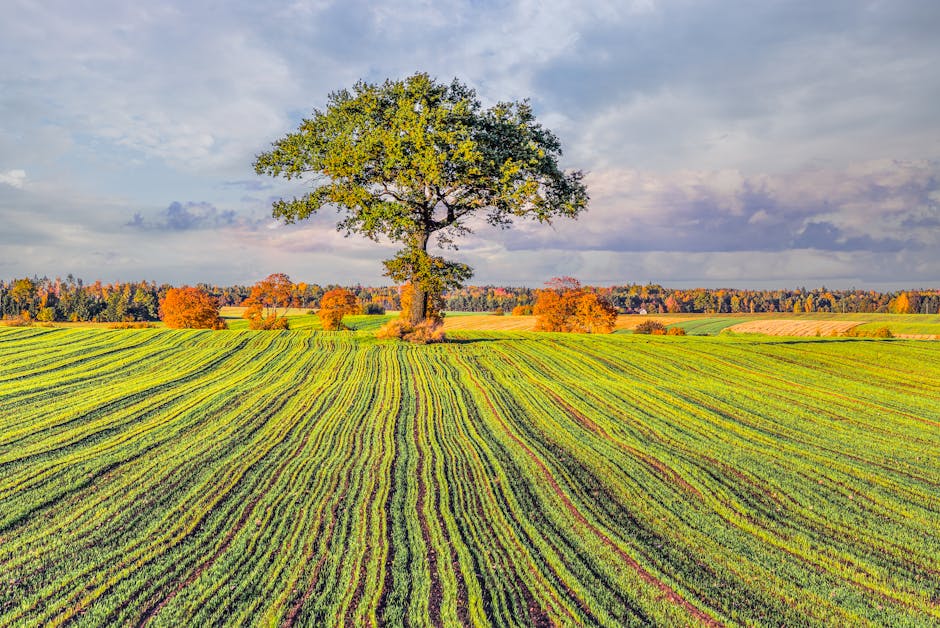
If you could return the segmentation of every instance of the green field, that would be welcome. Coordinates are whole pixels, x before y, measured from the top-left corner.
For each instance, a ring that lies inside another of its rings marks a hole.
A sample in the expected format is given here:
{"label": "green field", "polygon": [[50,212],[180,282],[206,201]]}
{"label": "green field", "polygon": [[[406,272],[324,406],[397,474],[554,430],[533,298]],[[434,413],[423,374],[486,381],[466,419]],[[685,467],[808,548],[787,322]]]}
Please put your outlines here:
{"label": "green field", "polygon": [[[940,336],[940,315],[873,313],[832,313],[824,312],[802,313],[776,312],[774,313],[740,314],[654,314],[650,316],[661,321],[669,327],[681,327],[688,335],[703,336],[717,335],[732,326],[751,321],[844,321],[857,323],[856,329],[863,332],[872,332],[886,327],[896,334],[911,334]],[[633,332],[629,329],[620,329],[613,333],[628,334]],[[669,318],[677,318],[678,322],[670,323]]]}
{"label": "green field", "polygon": [[688,335],[716,335],[728,327],[752,320],[754,318],[735,317],[737,318],[719,317],[707,317],[705,318],[699,318],[671,325],[668,327],[679,327],[685,330]]}
{"label": "green field", "polygon": [[[352,330],[361,331],[375,331],[384,324],[397,316],[390,315],[348,315],[343,318],[343,324]],[[288,316],[289,325],[291,330],[309,330],[322,331],[322,325],[319,318],[316,314],[296,314]],[[247,320],[236,314],[231,314],[223,316],[230,330],[247,330],[249,325]]]}
{"label": "green field", "polygon": [[118,624],[489,625],[936,625],[940,614],[940,342],[817,338],[593,336],[462,331],[445,345],[413,346],[377,340],[367,333],[134,330],[0,328],[0,625]]}
{"label": "green field", "polygon": [[886,327],[896,334],[917,334],[940,335],[940,315],[882,315],[879,320],[860,325],[857,329],[872,331],[882,327]]}

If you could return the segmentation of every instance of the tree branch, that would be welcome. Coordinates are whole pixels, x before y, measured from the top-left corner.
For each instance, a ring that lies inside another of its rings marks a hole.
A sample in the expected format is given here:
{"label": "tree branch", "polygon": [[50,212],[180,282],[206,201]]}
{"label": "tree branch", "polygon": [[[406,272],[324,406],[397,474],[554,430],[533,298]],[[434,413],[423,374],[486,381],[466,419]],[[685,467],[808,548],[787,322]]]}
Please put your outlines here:
{"label": "tree branch", "polygon": [[405,199],[404,199],[399,195],[395,193],[390,190],[387,183],[383,181],[382,185],[384,193],[401,203],[406,203]]}

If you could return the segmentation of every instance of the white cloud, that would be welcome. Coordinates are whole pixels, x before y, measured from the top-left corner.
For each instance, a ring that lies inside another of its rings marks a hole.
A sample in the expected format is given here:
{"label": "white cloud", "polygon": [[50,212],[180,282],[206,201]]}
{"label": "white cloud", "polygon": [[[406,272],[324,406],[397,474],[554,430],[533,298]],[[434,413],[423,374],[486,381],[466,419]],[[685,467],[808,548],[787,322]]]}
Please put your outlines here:
{"label": "white cloud", "polygon": [[16,188],[23,188],[27,179],[25,170],[19,169],[12,169],[4,172],[0,172],[0,184],[4,184]]}
{"label": "white cloud", "polygon": [[[286,62],[253,34],[251,22],[237,23],[227,16],[210,15],[194,7],[176,8],[166,6],[146,9],[123,3],[98,6],[99,11],[110,13],[106,19],[96,12],[77,11],[38,4],[23,5],[17,29],[12,22],[2,30],[11,47],[28,53],[18,55],[19,63],[7,90],[17,96],[23,107],[36,107],[55,119],[63,132],[82,137],[84,142],[104,141],[168,163],[183,170],[211,172],[248,164],[251,155],[284,128],[288,121],[284,96],[297,87]],[[42,29],[24,27],[26,23],[43,25]]]}
{"label": "white cloud", "polygon": [[[593,280],[639,278],[658,281],[789,281],[804,276],[879,280],[879,271],[851,266],[890,263],[898,277],[920,277],[940,264],[940,146],[940,127],[932,104],[940,100],[940,41],[934,33],[938,9],[932,3],[838,0],[826,3],[742,2],[523,0],[515,3],[447,0],[232,2],[219,7],[198,2],[145,4],[104,0],[89,4],[52,0],[40,3],[18,2],[0,27],[0,162],[19,168],[0,172],[0,219],[5,224],[3,274],[80,270],[90,278],[105,274],[99,253],[122,261],[106,271],[192,281],[245,277],[254,263],[283,269],[311,279],[378,281],[389,248],[333,233],[331,214],[294,228],[259,228],[270,220],[270,196],[303,193],[303,184],[269,181],[270,190],[224,182],[252,182],[251,159],[338,88],[426,70],[444,81],[456,75],[477,88],[484,102],[531,97],[539,118],[561,135],[568,165],[587,170],[593,206],[581,220],[551,228],[525,224],[503,234],[482,229],[457,254],[478,269],[478,281],[529,282],[572,268]],[[198,234],[157,228],[163,224],[203,226]],[[145,229],[123,228],[139,210]],[[176,199],[196,199],[173,213],[167,213]],[[11,243],[19,241],[30,254],[14,255]]]}

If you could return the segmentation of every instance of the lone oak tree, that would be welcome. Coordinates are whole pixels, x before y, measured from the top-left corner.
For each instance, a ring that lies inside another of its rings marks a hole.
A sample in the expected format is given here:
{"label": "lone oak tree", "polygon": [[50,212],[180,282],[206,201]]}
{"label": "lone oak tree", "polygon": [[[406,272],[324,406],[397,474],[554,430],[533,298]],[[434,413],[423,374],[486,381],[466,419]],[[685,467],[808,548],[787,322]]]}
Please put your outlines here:
{"label": "lone oak tree", "polygon": [[351,89],[330,93],[326,110],[317,110],[294,131],[274,143],[272,150],[258,155],[254,164],[257,174],[305,179],[313,186],[304,196],[274,202],[272,215],[289,223],[308,218],[326,206],[334,206],[344,216],[336,226],[348,236],[357,233],[377,241],[381,235],[405,246],[395,257],[385,262],[386,275],[399,282],[410,282],[415,294],[409,318],[414,325],[427,318],[428,304],[436,294],[459,285],[473,274],[469,266],[428,254],[429,242],[456,249],[455,238],[471,232],[470,220],[476,216],[499,228],[508,228],[516,216],[548,223],[557,216],[575,217],[587,206],[588,196],[580,171],[563,172],[557,163],[562,152],[558,137],[537,122],[527,101],[502,103],[484,109],[473,90],[455,79],[450,85],[438,83],[427,74],[418,73],[403,80],[388,80],[380,85],[360,81]]}

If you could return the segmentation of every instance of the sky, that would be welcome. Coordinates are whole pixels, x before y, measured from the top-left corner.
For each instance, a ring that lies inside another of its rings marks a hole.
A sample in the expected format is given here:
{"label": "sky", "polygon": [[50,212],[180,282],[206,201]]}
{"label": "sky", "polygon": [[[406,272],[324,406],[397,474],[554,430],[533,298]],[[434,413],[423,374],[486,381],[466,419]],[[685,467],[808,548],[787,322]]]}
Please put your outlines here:
{"label": "sky", "polygon": [[484,104],[528,98],[541,122],[559,136],[564,148],[563,167],[583,170],[591,199],[587,213],[546,226],[522,221],[504,232],[483,225],[447,255],[475,267],[474,284],[539,286],[553,276],[571,275],[593,285],[654,282],[673,287],[799,288],[940,288],[940,3],[930,0],[696,0],[561,0],[291,1],[166,2],[5,0],[0,21],[0,278],[68,275],[107,281],[146,279],[172,283],[252,283],[272,272],[286,272],[297,282],[385,285],[381,264],[397,247],[337,233],[332,209],[294,226],[271,219],[271,200],[305,192],[304,184],[255,175],[253,157],[296,126],[337,89],[425,72],[447,83],[454,77],[475,88]]}

